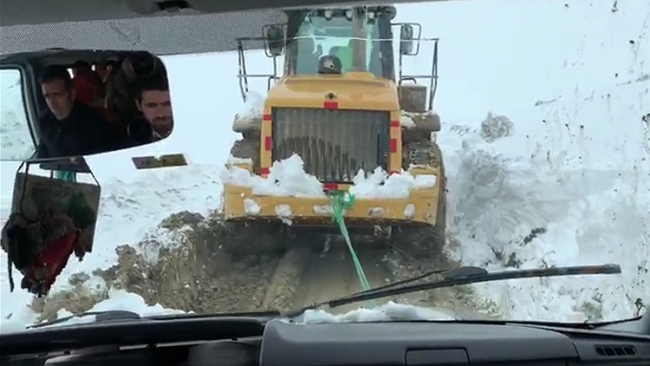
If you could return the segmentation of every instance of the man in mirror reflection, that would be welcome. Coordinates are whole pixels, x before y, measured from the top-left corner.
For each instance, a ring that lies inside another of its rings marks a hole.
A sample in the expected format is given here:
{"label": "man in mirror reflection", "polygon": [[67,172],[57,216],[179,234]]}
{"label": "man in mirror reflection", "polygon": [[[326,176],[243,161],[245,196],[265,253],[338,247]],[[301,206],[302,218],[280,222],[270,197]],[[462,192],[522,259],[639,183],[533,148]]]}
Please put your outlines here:
{"label": "man in mirror reflection", "polygon": [[36,154],[36,158],[46,158],[88,155],[111,150],[118,143],[118,139],[108,122],[99,112],[77,100],[70,74],[64,66],[52,65],[44,69],[40,79],[41,91],[48,108],[39,116],[39,144]]}
{"label": "man in mirror reflection", "polygon": [[131,143],[136,145],[147,144],[164,139],[171,134],[173,127],[173,119],[170,95],[167,78],[165,77],[157,76],[142,79],[137,84],[134,102],[139,113],[136,116],[127,126],[127,132]]}

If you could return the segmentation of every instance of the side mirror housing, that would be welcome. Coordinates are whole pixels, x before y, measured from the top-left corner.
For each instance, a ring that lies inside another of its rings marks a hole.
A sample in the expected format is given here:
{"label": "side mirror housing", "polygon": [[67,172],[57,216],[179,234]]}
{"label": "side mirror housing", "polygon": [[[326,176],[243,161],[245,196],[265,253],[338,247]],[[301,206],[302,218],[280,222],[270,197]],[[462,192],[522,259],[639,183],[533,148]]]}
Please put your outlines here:
{"label": "side mirror housing", "polygon": [[275,57],[280,56],[284,53],[285,49],[285,27],[282,25],[268,25],[264,27],[264,36],[267,56],[271,57]]}
{"label": "side mirror housing", "polygon": [[408,24],[402,24],[400,28],[400,53],[403,55],[409,55],[413,54],[414,50],[414,30],[412,25]]}

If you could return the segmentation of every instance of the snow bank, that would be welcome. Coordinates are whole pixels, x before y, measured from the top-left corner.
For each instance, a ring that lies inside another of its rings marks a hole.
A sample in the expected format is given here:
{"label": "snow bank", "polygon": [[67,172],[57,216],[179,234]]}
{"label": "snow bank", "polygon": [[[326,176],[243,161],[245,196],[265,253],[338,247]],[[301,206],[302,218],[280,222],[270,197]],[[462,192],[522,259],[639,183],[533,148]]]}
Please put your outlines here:
{"label": "snow bank", "polygon": [[[261,195],[291,197],[326,197],[322,185],[317,178],[305,172],[303,160],[295,153],[288,159],[274,162],[267,178],[255,175],[244,169],[234,166],[223,171],[222,182],[252,188],[253,195]],[[362,199],[397,198],[407,198],[412,189],[419,189],[436,187],[436,175],[421,175],[413,176],[407,172],[388,175],[383,169],[378,167],[371,173],[367,173],[360,169],[353,179],[354,185],[350,188],[349,192]],[[250,205],[252,212],[256,210],[254,206]]]}
{"label": "snow bank", "polygon": [[[448,176],[448,228],[453,239],[449,249],[454,258],[466,265],[480,266],[492,270],[614,263],[622,265],[623,275],[567,277],[494,282],[474,286],[490,308],[497,309],[503,318],[560,321],[610,320],[628,318],[643,312],[650,295],[650,287],[647,283],[650,253],[648,231],[650,220],[650,182],[647,178],[650,162],[644,157],[641,125],[630,125],[623,129],[619,124],[602,121],[609,106],[597,102],[606,97],[613,106],[618,102],[627,105],[624,89],[614,90],[594,90],[591,100],[578,96],[558,99],[555,105],[544,105],[511,115],[512,124],[504,123],[504,118],[490,114],[483,122],[472,125],[447,125],[438,140],[446,159]],[[617,109],[620,120],[633,120],[634,109]],[[568,113],[578,114],[569,118]]]}

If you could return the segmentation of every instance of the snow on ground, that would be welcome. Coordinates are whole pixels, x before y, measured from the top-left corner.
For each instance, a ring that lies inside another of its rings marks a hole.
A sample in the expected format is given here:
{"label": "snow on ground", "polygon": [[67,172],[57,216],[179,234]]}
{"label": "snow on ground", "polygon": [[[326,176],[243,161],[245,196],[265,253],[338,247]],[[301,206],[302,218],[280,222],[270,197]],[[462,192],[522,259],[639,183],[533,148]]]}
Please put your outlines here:
{"label": "snow on ground", "polygon": [[[82,272],[91,275],[94,270],[100,268],[104,269],[113,265],[117,259],[115,248],[119,245],[127,244],[134,245],[146,236],[163,237],[168,234],[165,230],[157,227],[161,220],[176,212],[184,210],[205,213],[210,209],[221,206],[221,184],[218,180],[219,167],[195,165],[184,168],[174,168],[148,173],[145,179],[132,181],[126,184],[117,179],[104,187],[99,210],[100,216],[95,237],[93,252],[87,255],[82,262],[72,258],[52,288],[52,293],[62,292],[70,289],[73,285],[66,281],[71,275]],[[0,285],[2,302],[0,308],[2,319],[10,316],[15,321],[16,317],[29,324],[37,317],[27,305],[31,303],[32,296],[20,290],[10,293],[6,274],[7,258],[3,251],[0,261],[1,274]],[[110,292],[101,283],[101,278],[94,277],[86,284],[93,292]],[[21,279],[20,273],[14,269],[14,279]],[[3,210],[3,226],[7,212]],[[169,187],[164,190],[159,187]]]}
{"label": "snow on ground", "polygon": [[[448,250],[465,264],[492,268],[614,263],[622,265],[623,276],[593,276],[505,281],[475,286],[487,306],[505,318],[572,321],[588,319],[605,320],[628,318],[642,312],[641,305],[650,303],[650,248],[650,125],[648,121],[650,65],[645,62],[649,54],[650,3],[631,0],[612,2],[549,1],[533,0],[514,6],[510,0],[401,5],[396,21],[420,21],[427,37],[440,36],[440,80],[436,102],[444,129],[436,136],[445,157],[449,194],[448,221],[453,237]],[[115,260],[115,246],[135,242],[152,233],[161,219],[173,212],[186,209],[200,211],[220,206],[220,179],[230,146],[238,136],[231,132],[232,117],[242,104],[237,93],[236,57],[231,54],[165,58],[170,75],[177,126],[171,138],[155,145],[88,158],[104,188],[94,252],[81,263],[71,260],[53,291],[65,290],[67,276],[110,266]],[[20,290],[10,294],[6,282],[6,255],[0,256],[0,289],[2,332],[34,321],[36,315],[26,307],[32,298]],[[194,166],[154,172],[135,171],[128,157],[163,152],[186,152]],[[143,313],[164,311],[136,303],[136,296],[108,290],[110,298],[96,306],[102,309],[128,309]],[[2,215],[5,219],[16,165],[2,163]],[[423,73],[430,69],[429,59],[421,57],[405,62],[410,73]],[[253,55],[247,60],[252,73],[270,67],[268,59]],[[3,83],[2,120],[4,124],[8,112]],[[360,321],[362,311],[342,317]],[[215,94],[215,85],[228,91]],[[6,132],[2,130],[3,152]]]}
{"label": "snow on ground", "polygon": [[[85,257],[82,263],[72,259],[62,273],[63,278],[78,272],[98,268],[106,268],[114,264],[117,258],[115,246],[125,244],[135,244],[146,235],[162,237],[168,234],[162,229],[156,227],[161,220],[176,212],[187,210],[205,214],[211,209],[221,206],[221,184],[217,178],[220,167],[214,166],[193,165],[185,168],[172,168],[149,173],[145,179],[126,184],[117,180],[104,187],[100,208],[101,217],[98,223],[93,252]],[[53,291],[62,290],[69,285],[64,281],[57,281],[52,288]],[[152,187],[169,187],[163,190],[151,188]]]}

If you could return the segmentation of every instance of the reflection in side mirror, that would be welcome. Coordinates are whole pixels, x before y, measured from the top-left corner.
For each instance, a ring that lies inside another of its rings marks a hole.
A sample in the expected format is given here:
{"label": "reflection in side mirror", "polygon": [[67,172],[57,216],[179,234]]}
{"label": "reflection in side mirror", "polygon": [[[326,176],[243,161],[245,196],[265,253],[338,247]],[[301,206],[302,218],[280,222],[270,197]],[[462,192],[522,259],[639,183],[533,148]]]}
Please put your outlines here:
{"label": "reflection in side mirror", "polygon": [[408,24],[403,24],[400,28],[400,53],[403,55],[409,55],[413,53],[414,45],[414,31],[412,26]]}
{"label": "reflection in side mirror", "polygon": [[170,137],[174,124],[167,72],[161,59],[147,52],[64,50],[52,50],[6,55],[0,61],[0,128],[2,132],[1,161],[21,161],[31,158],[48,159],[75,156],[83,156],[115,151],[148,144]]}
{"label": "reflection in side mirror", "polygon": [[285,46],[285,31],[283,25],[268,25],[264,27],[265,34],[264,35],[266,46],[267,55],[273,57],[281,56],[284,52]]}

